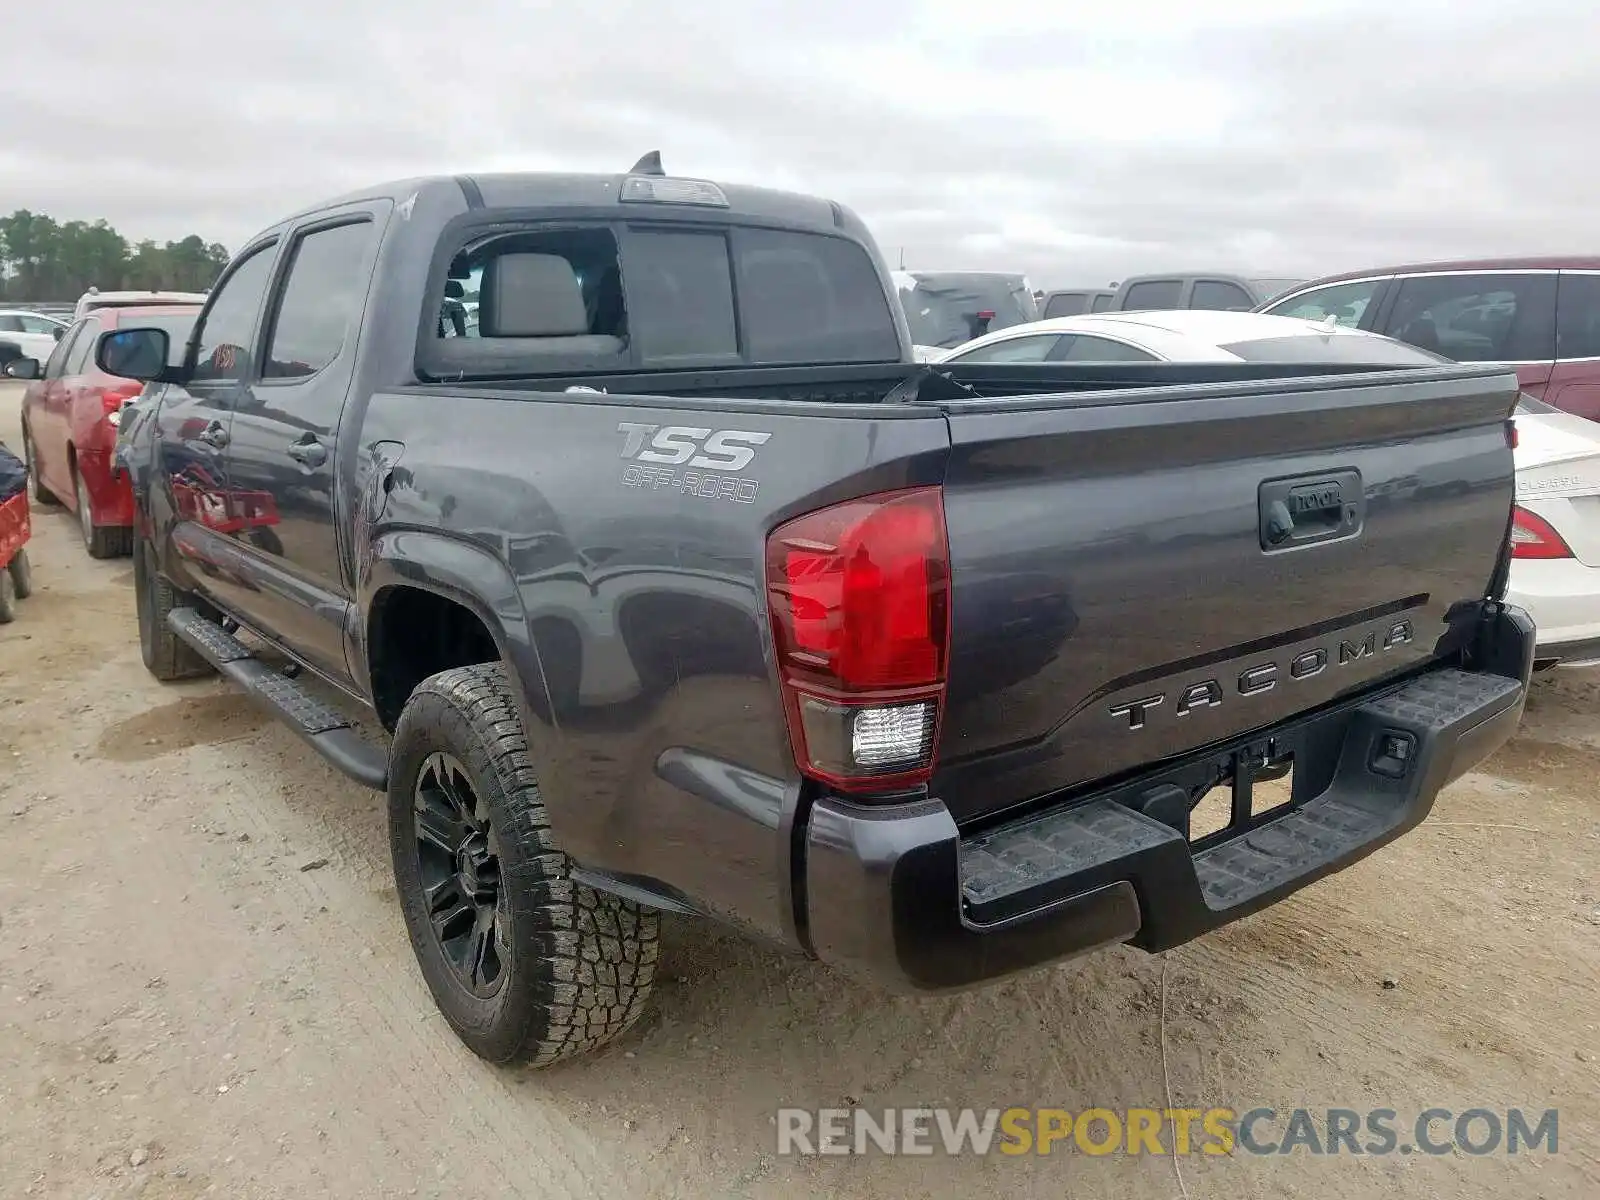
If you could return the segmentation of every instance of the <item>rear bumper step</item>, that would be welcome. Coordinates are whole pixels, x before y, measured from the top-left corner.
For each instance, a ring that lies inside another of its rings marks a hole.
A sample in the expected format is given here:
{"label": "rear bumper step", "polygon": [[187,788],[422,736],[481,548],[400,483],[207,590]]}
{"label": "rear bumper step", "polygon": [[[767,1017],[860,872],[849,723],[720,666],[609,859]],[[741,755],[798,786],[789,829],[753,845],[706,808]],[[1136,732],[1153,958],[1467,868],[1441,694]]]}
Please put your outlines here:
{"label": "rear bumper step", "polygon": [[351,720],[310,693],[302,685],[254,657],[249,649],[215,622],[188,608],[174,608],[168,615],[168,624],[177,636],[208,660],[221,674],[245,690],[335,767],[356,782],[380,791],[387,787],[387,758],[383,751],[362,738]]}
{"label": "rear bumper step", "polygon": [[[1440,789],[1487,757],[1513,734],[1521,717],[1532,660],[1533,626],[1523,612],[1507,609],[1495,621],[1495,644],[1486,646],[1481,660],[1521,677],[1448,668],[1198,757],[1083,802],[1072,802],[963,838],[943,805],[936,800],[878,809],[830,798],[814,805],[807,846],[808,918],[813,947],[820,956],[902,992],[967,987],[1013,971],[1122,941],[1160,952],[1258,910],[1364,857],[1424,820]],[[1151,802],[1267,740],[1294,749],[1296,797],[1288,809],[1193,844],[1183,831],[1147,813],[1164,811]]]}

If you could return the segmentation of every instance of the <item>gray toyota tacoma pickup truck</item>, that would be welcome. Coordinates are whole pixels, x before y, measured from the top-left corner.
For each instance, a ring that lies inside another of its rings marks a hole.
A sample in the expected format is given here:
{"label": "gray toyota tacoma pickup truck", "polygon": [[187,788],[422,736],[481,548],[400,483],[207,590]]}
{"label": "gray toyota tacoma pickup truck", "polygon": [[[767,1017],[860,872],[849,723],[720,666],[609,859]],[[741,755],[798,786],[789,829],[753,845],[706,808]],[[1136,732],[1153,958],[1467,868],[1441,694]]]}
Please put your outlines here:
{"label": "gray toyota tacoma pickup truck", "polygon": [[[1254,912],[1359,859],[1424,819],[1440,789],[1511,736],[1523,708],[1534,634],[1526,615],[1500,603],[1508,561],[1515,378],[1503,369],[1455,366],[1374,338],[1371,361],[1323,361],[1316,345],[1284,346],[1282,362],[938,367],[916,365],[889,273],[859,219],[828,200],[666,176],[647,163],[628,174],[443,177],[375,187],[288,218],[253,239],[226,269],[183,348],[157,330],[118,330],[95,350],[103,369],[152,383],[123,423],[118,456],[137,494],[135,589],[144,662],[162,680],[218,671],[250,691],[337,768],[387,795],[393,860],[405,920],[426,982],[460,1038],[489,1060],[546,1063],[605,1044],[640,1017],[657,965],[660,913],[703,915],[900,992],[961,988],[1121,942],[1158,952]],[[1202,831],[1190,810],[1219,787],[1231,796],[1226,827]],[[1264,782],[1289,774],[1289,801],[1263,812]],[[1432,486],[1404,493],[1387,486],[1425,466]]]}

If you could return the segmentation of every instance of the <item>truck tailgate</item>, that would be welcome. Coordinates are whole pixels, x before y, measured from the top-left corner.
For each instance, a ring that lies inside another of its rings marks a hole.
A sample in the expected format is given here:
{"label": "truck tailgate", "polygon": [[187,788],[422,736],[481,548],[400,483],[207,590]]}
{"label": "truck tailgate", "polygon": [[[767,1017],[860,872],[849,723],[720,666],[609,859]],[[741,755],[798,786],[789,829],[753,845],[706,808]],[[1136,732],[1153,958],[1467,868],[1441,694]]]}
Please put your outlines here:
{"label": "truck tailgate", "polygon": [[944,494],[952,568],[952,655],[934,791],[963,823],[1063,789],[1077,789],[1269,725],[1462,649],[1478,617],[1475,601],[1488,593],[1506,536],[1515,474],[1506,422],[1517,396],[1515,376],[1488,368],[1453,367],[1427,371],[949,403],[952,450]]}

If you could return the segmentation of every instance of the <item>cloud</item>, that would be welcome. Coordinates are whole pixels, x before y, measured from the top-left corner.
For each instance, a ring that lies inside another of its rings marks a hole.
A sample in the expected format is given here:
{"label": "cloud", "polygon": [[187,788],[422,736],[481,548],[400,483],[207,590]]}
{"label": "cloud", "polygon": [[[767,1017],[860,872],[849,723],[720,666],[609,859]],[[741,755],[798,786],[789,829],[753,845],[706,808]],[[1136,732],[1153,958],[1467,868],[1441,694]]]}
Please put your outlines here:
{"label": "cloud", "polygon": [[0,143],[0,212],[24,206],[65,219],[105,217],[129,237],[174,238],[191,232],[232,245],[293,209],[377,179],[439,172],[548,168],[615,171],[659,147],[670,171],[825,193],[860,211],[890,256],[914,266],[1026,270],[1037,284],[1100,283],[1142,270],[1203,266],[1295,275],[1447,255],[1588,250],[1599,170],[1582,151],[1600,101],[1600,73],[1590,68],[1600,9],[1561,0],[1513,7],[1481,1],[1231,0],[1225,7],[1133,1],[1114,7],[881,0],[575,6],[496,0],[450,6],[435,0],[293,0],[270,9],[192,0],[77,0],[72,23],[44,4],[7,14],[12,55],[0,89],[7,117]]}

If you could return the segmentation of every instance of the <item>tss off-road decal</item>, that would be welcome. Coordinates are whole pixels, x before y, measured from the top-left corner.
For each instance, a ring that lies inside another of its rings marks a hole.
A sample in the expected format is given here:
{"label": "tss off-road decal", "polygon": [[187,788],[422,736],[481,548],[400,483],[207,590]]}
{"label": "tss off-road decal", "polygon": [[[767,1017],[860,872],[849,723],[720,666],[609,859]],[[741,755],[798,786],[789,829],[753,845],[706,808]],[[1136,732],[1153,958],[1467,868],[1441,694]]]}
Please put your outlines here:
{"label": "tss off-road decal", "polygon": [[628,461],[622,476],[623,485],[654,490],[666,489],[705,499],[722,499],[752,504],[760,485],[757,480],[739,474],[753,463],[757,448],[770,440],[771,432],[620,422],[617,429],[625,438],[620,457]]}

